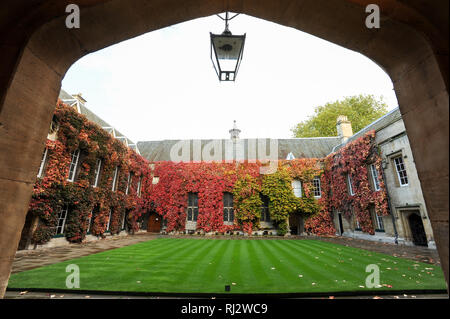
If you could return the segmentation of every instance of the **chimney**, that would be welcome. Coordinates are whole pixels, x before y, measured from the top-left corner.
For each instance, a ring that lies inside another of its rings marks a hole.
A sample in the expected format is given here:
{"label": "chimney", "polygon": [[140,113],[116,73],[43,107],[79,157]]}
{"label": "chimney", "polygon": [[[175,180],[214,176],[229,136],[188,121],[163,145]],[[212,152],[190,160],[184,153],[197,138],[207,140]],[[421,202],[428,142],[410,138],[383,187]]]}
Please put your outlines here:
{"label": "chimney", "polygon": [[238,129],[236,125],[236,120],[234,120],[233,129],[229,130],[230,136],[230,138],[234,141],[232,142],[236,142],[239,138],[239,133],[242,131]]}
{"label": "chimney", "polygon": [[346,143],[347,141],[353,134],[351,123],[348,119],[347,116],[341,115],[337,117],[337,126],[336,124],[338,136],[341,137],[341,143]]}

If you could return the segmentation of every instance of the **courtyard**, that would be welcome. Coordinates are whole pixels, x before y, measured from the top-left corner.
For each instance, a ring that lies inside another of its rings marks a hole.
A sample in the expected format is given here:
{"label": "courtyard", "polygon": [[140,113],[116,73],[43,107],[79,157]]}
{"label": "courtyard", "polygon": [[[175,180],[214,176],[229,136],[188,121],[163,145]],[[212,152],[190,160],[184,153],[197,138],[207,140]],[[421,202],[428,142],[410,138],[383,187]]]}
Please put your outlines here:
{"label": "courtyard", "polygon": [[[244,237],[237,239],[230,236],[207,238],[200,236],[164,236],[148,234],[140,234],[126,238],[105,240],[80,246],[35,251],[16,257],[8,289],[16,291],[64,291],[68,293],[78,290],[85,293],[98,294],[111,292],[156,294],[186,294],[211,295],[234,294],[301,294],[313,296],[323,293],[336,294],[342,293],[363,294],[384,294],[445,293],[446,287],[442,271],[435,251],[413,247],[399,247],[395,250],[388,244],[369,243],[362,241],[338,238],[293,238],[289,239],[259,238],[248,239]],[[76,264],[80,271],[80,288],[66,289],[66,266]],[[366,267],[371,264],[379,266],[380,280],[378,288],[366,288]]]}

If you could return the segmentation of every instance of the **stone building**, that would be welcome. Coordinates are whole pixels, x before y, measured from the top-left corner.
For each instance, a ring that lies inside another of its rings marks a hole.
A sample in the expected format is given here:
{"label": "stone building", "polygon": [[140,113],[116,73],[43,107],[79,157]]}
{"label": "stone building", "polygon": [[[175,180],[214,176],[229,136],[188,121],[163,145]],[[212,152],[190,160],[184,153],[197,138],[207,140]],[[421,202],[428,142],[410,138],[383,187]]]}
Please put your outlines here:
{"label": "stone building", "polygon": [[[54,236],[47,242],[41,245],[33,244],[32,238],[38,227],[40,222],[40,218],[31,212],[28,212],[22,232],[20,241],[18,247],[19,250],[34,248],[45,248],[65,245],[69,244],[65,237],[65,227],[72,208],[68,205],[64,205],[64,207],[60,210]],[[64,103],[73,108],[76,112],[85,116],[89,121],[99,125],[102,129],[109,133],[112,138],[117,140],[136,153],[140,154],[136,144],[129,139],[112,126],[99,117],[86,106],[86,101],[81,94],[70,95],[62,89],[59,95],[59,99]],[[68,169],[68,181],[72,182],[76,181],[82,162],[83,154],[78,150],[76,161],[72,160]],[[49,149],[46,147],[43,153],[41,163],[37,174],[38,180],[43,178],[46,174],[47,165],[49,161],[50,153]],[[54,141],[58,140],[58,125],[54,118],[47,136],[47,140]],[[92,211],[85,240],[88,241],[96,240],[100,237],[91,234],[88,229],[92,227],[93,216],[99,205],[95,205]],[[98,187],[100,180],[107,177],[102,177],[102,172],[104,164],[101,160],[96,171],[95,185],[92,187]],[[122,224],[120,234],[123,235],[127,234],[127,224],[125,223],[126,213],[121,220]],[[113,183],[117,187],[120,172],[116,172]],[[109,215],[108,228],[111,220],[111,214]],[[106,231],[105,236],[111,235]]]}
{"label": "stone building", "polygon": [[[394,242],[407,245],[420,245],[435,249],[434,239],[414,161],[403,121],[399,109],[395,109],[353,135],[351,124],[345,116],[338,116],[337,121],[338,136],[309,138],[269,139],[243,139],[239,136],[241,132],[235,123],[229,133],[231,138],[219,140],[170,140],[133,142],[86,107],[86,100],[79,94],[71,95],[61,90],[59,98],[108,132],[115,138],[150,162],[174,161],[174,157],[182,161],[193,161],[213,159],[235,161],[252,159],[261,154],[268,155],[268,159],[279,160],[289,160],[305,158],[320,159],[340,150],[347,144],[363,136],[370,131],[376,131],[375,141],[379,148],[383,160],[382,175],[388,195],[390,212],[389,216],[378,216],[372,213],[375,226],[375,235],[363,233],[355,217],[347,218],[339,211],[333,211],[332,215],[337,235],[386,242]],[[165,231],[165,222],[152,211],[139,220],[141,231]],[[276,234],[276,230],[271,221],[267,202],[263,200],[262,210],[266,212],[260,222],[261,228],[256,234]],[[289,218],[290,234],[300,235],[304,234],[304,220],[300,214],[292,214]],[[57,236],[45,246],[65,245],[67,241]],[[186,232],[196,232],[196,223],[187,219],[185,228]],[[24,249],[30,246],[30,236],[23,236],[18,248]],[[34,221],[27,219],[23,234],[32,232]],[[321,194],[320,178],[313,197],[320,198]],[[49,140],[56,140],[56,130],[51,128],[48,136]],[[371,174],[373,186],[376,190],[378,181],[374,176],[378,174]],[[292,186],[294,194],[297,197],[298,186],[293,180]],[[189,206],[196,207],[195,198],[189,198]],[[158,177],[151,176],[153,184],[158,183]],[[95,240],[95,236],[88,235],[86,240]],[[126,234],[125,228],[120,234]],[[223,223],[234,223],[228,220]],[[232,207],[232,201],[228,206]]]}
{"label": "stone building", "polygon": [[[383,159],[383,172],[381,172],[388,193],[390,216],[378,216],[371,211],[376,230],[374,235],[362,232],[354,216],[349,220],[345,218],[343,212],[333,211],[333,217],[337,235],[384,242],[395,242],[399,244],[427,246],[435,250],[433,234],[426,208],[406,131],[399,109],[396,108],[353,135],[351,124],[345,116],[338,116],[337,121],[337,128],[338,136],[332,137],[276,139],[264,141],[267,145],[263,151],[270,149],[269,144],[275,142],[276,147],[275,151],[271,150],[273,157],[280,160],[289,160],[301,158],[323,158],[362,136],[373,129],[376,133],[376,141]],[[166,161],[172,161],[171,150],[177,149],[177,145],[186,145],[187,156],[178,160],[195,161],[195,143],[203,151],[212,140],[185,141],[181,140],[163,140],[161,141],[141,141],[137,143],[142,155],[151,162]],[[231,139],[215,141],[221,153],[218,159],[231,160],[245,160],[251,158],[250,154],[258,154],[260,149],[252,151],[252,147],[261,147],[254,139],[239,139],[240,130],[234,124],[233,128],[229,131]],[[304,222],[301,216],[291,215],[289,221],[291,234],[304,234],[303,226]],[[270,221],[263,220],[261,224],[262,228],[266,229],[272,233],[276,233]],[[186,230],[195,231],[195,223],[187,222]],[[371,184],[376,190],[378,181],[371,175]],[[295,194],[295,184],[293,190]]]}
{"label": "stone building", "polygon": [[431,248],[436,249],[432,230],[413,157],[406,131],[399,109],[396,108],[353,135],[348,122],[338,120],[338,128],[344,124],[347,128],[341,131],[350,133],[343,137],[343,142],[335,147],[332,151],[336,151],[346,144],[362,136],[371,129],[376,131],[376,142],[380,150],[383,161],[383,175],[389,198],[391,216],[380,217],[376,221],[377,228],[374,235],[363,234],[354,218],[349,221],[342,217],[341,212],[335,212],[333,216],[338,235],[388,242],[398,242],[399,244],[427,246]]}

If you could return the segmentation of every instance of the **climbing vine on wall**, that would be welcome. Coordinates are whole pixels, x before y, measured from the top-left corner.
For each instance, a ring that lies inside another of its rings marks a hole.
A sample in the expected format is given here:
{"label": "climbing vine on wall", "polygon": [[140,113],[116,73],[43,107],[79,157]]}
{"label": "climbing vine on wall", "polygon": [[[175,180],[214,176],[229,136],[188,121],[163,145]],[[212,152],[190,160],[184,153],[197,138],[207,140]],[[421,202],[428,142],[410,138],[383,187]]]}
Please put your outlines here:
{"label": "climbing vine on wall", "polygon": [[[351,223],[353,216],[358,220],[362,230],[370,234],[374,234],[373,216],[370,215],[369,207],[373,206],[376,212],[381,216],[385,216],[389,214],[387,195],[384,182],[381,175],[381,159],[378,148],[375,142],[375,131],[370,131],[363,136],[349,143],[344,147],[338,151],[329,155],[325,160],[325,172],[324,181],[328,188],[328,196],[326,204],[331,214],[333,209],[342,212]],[[374,164],[378,174],[380,190],[375,191],[371,185],[371,177],[369,173],[369,164]],[[347,178],[347,174],[350,174],[354,195],[351,195],[348,189]],[[330,219],[330,216],[326,217],[321,218]]]}
{"label": "climbing vine on wall", "polygon": [[[99,126],[60,101],[59,100],[53,116],[58,125],[57,140],[46,140],[46,146],[48,150],[44,177],[38,179],[35,184],[29,210],[34,215],[39,217],[39,224],[33,234],[33,241],[38,244],[43,244],[51,239],[55,234],[59,213],[63,207],[68,207],[68,213],[64,232],[67,239],[72,242],[80,242],[85,238],[93,207],[98,206],[97,214],[93,218],[92,226],[90,231],[93,235],[104,236],[111,212],[110,230],[112,234],[116,234],[120,231],[122,219],[127,210],[129,214],[127,222],[130,229],[137,229],[136,221],[142,212],[142,201],[137,195],[137,185],[139,178],[147,176],[148,166],[147,161],[113,137]],[[80,149],[79,166],[75,181],[71,183],[67,180],[72,151]],[[95,177],[95,170],[97,159],[102,159],[102,166],[99,184],[95,188],[91,186]],[[120,166],[117,191],[112,191],[113,172],[116,166]],[[132,171],[133,177],[130,183],[128,195],[124,194],[128,183],[128,175]]]}

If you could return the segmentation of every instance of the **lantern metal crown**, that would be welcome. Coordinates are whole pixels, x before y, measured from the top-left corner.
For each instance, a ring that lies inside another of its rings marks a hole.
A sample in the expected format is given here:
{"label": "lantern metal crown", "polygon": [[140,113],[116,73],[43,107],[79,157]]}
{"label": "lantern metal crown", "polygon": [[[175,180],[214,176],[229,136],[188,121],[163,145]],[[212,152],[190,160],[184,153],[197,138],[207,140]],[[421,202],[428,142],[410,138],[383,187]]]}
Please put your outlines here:
{"label": "lantern metal crown", "polygon": [[229,19],[227,11],[223,19],[220,15],[216,15],[220,18],[225,21],[225,29],[222,34],[216,34],[210,33],[211,39],[211,59],[217,75],[220,81],[235,81],[236,77],[242,58],[246,34],[242,35],[234,35],[229,31],[228,22],[239,14],[236,14]]}

